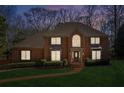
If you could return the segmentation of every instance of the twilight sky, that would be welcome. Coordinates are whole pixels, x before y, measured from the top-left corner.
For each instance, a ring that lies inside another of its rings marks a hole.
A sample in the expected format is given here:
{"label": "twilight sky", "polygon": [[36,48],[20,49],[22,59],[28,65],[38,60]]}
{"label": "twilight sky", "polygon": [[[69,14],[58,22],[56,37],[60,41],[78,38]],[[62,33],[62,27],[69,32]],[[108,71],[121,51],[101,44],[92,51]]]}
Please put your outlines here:
{"label": "twilight sky", "polygon": [[17,6],[18,10],[17,8],[17,13],[19,13],[19,14],[24,12],[30,9],[30,8],[37,7],[42,7],[47,8],[53,10],[58,10],[62,8],[67,8],[76,7],[74,8],[79,9],[84,6],[78,5],[21,5]]}
{"label": "twilight sky", "polygon": [[[17,14],[21,14],[31,9],[31,8],[38,7],[42,7],[48,9],[54,10],[58,10],[64,8],[65,9],[70,8],[74,8],[78,10],[80,10],[85,6],[83,5],[18,5],[17,8]],[[98,24],[101,24],[99,23],[100,21],[98,21],[96,29],[97,27],[98,31],[100,28]],[[100,16],[99,16],[99,20],[101,19],[102,21],[103,19],[102,15]],[[97,12],[98,12],[98,11],[97,10]],[[83,13],[83,15],[84,15],[84,14]]]}

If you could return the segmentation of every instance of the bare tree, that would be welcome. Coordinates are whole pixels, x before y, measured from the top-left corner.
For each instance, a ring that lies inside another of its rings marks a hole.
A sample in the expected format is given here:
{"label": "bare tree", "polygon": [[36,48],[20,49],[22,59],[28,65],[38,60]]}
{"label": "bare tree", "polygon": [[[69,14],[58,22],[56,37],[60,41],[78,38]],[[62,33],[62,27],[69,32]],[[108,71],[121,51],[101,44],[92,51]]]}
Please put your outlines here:
{"label": "bare tree", "polygon": [[124,21],[124,6],[102,6],[104,7],[104,11],[103,9],[107,21],[106,22],[104,26],[104,30],[108,30],[110,38],[111,44],[112,47],[116,42],[115,39],[116,41],[117,35],[117,29],[121,26]]}
{"label": "bare tree", "polygon": [[56,19],[57,13],[57,11],[50,10],[38,7],[39,8],[33,8],[29,11],[25,13],[24,14],[28,23],[29,25],[30,23],[30,25],[34,30],[35,31],[42,31],[44,29],[49,29],[54,25],[55,25],[57,18]]}
{"label": "bare tree", "polygon": [[84,12],[84,21],[85,19],[84,23],[92,27],[93,27],[95,20],[94,22],[95,18],[94,18],[96,14],[95,15],[97,7],[98,6],[92,5],[87,5],[89,6],[84,6],[82,9],[83,14]]}
{"label": "bare tree", "polygon": [[81,15],[81,12],[73,7],[71,7],[67,9],[62,9],[59,11],[58,12],[59,17],[58,15],[59,22],[65,23],[66,22],[78,22],[82,19],[80,19]]}

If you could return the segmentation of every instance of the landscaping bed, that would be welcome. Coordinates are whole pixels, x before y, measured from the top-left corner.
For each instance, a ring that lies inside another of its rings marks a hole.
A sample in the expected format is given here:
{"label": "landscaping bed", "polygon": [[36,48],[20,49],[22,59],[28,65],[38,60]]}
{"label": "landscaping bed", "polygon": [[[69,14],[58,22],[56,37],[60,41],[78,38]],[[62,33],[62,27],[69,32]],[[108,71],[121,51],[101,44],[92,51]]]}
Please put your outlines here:
{"label": "landscaping bed", "polygon": [[69,66],[68,65],[66,60],[60,61],[51,61],[42,60],[38,61],[26,62],[25,61],[21,62],[17,62],[4,64],[0,65],[0,69],[2,70],[3,69],[8,69],[21,68],[25,68],[32,67],[46,69],[51,68],[49,69],[54,68],[61,68]]}
{"label": "landscaping bed", "polygon": [[[110,60],[110,65],[98,66],[87,66],[80,72],[79,73],[67,76],[60,77],[48,78],[43,78],[28,80],[23,80],[11,82],[5,83],[1,85],[0,86],[16,86],[20,87],[24,86],[29,87],[84,87],[82,86],[87,87],[97,87],[95,86],[100,87],[120,87],[118,86],[124,87],[124,60],[112,60],[111,62]],[[50,71],[52,70],[48,70],[46,71]],[[6,73],[5,75],[7,75]]]}
{"label": "landscaping bed", "polygon": [[87,61],[85,63],[86,66],[95,66],[106,65],[110,65],[110,60],[103,60],[105,59],[97,60],[87,59]]}

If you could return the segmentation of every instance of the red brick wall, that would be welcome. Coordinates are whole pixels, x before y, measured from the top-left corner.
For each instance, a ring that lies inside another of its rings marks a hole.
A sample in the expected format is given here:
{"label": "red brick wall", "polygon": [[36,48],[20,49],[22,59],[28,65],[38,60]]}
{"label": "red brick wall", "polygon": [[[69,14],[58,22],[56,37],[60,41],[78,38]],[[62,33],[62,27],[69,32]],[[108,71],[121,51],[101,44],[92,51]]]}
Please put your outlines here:
{"label": "red brick wall", "polygon": [[102,59],[109,59],[110,58],[109,47],[109,41],[107,37],[101,37],[101,45],[103,49],[102,50]]}
{"label": "red brick wall", "polygon": [[13,61],[21,61],[21,50],[30,50],[31,52],[31,60],[39,60],[44,58],[43,51],[42,47],[41,49],[39,48],[15,48],[11,51],[11,55],[9,57],[10,60]]}
{"label": "red brick wall", "polygon": [[91,56],[91,52],[90,39],[89,37],[84,37],[83,45],[84,43],[83,47],[83,51],[84,53],[83,57],[83,61],[86,61],[87,58]]}
{"label": "red brick wall", "polygon": [[69,38],[65,37],[66,38],[62,37],[62,44],[61,51],[62,59],[68,59],[68,39]]}
{"label": "red brick wall", "polygon": [[[100,46],[102,47],[101,54],[102,52],[101,58],[104,59],[109,59],[109,42],[107,37],[100,37]],[[86,58],[90,57],[91,59],[92,53],[91,55],[91,50],[90,37],[85,37],[84,43],[86,43],[82,46],[84,46],[84,60],[86,60]]]}
{"label": "red brick wall", "polygon": [[50,60],[51,58],[51,54],[50,56],[51,52],[51,48],[50,43],[51,41],[49,36],[49,38],[45,37],[44,38],[44,42],[45,40],[44,45],[44,49],[43,47],[44,51],[44,59]]}
{"label": "red brick wall", "polygon": [[[12,51],[12,53],[9,58],[14,61],[20,61],[21,53],[20,54],[21,50],[31,50],[31,60],[37,60],[44,59],[51,60],[51,51],[50,36],[49,38],[45,37],[44,38],[44,43],[43,47],[45,48],[14,48]],[[61,55],[61,59],[63,60],[64,59],[68,59],[69,63],[71,61],[71,57],[70,50],[72,46],[72,38],[73,34],[69,37],[62,37]],[[88,37],[82,36],[81,39],[82,39],[81,42],[82,40],[81,45],[82,43],[81,47],[82,45],[84,56],[83,54],[81,55],[83,59],[83,61],[86,61],[86,58],[91,57],[91,50],[90,37]],[[104,59],[108,59],[109,57],[109,50],[108,52],[109,46],[109,42],[107,37],[101,37],[100,45],[102,46],[102,58]]]}
{"label": "red brick wall", "polygon": [[11,60],[6,60],[8,59],[4,60],[0,60],[0,65],[6,64],[11,62],[9,61]]}

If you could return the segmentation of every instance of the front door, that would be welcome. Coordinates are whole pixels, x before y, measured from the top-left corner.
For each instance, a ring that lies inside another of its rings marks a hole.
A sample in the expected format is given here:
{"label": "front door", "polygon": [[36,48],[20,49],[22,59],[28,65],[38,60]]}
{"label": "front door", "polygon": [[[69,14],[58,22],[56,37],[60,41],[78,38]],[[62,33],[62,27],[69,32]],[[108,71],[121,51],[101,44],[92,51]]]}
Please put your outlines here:
{"label": "front door", "polygon": [[77,51],[74,51],[74,62],[79,62],[80,54],[79,53],[81,52]]}

